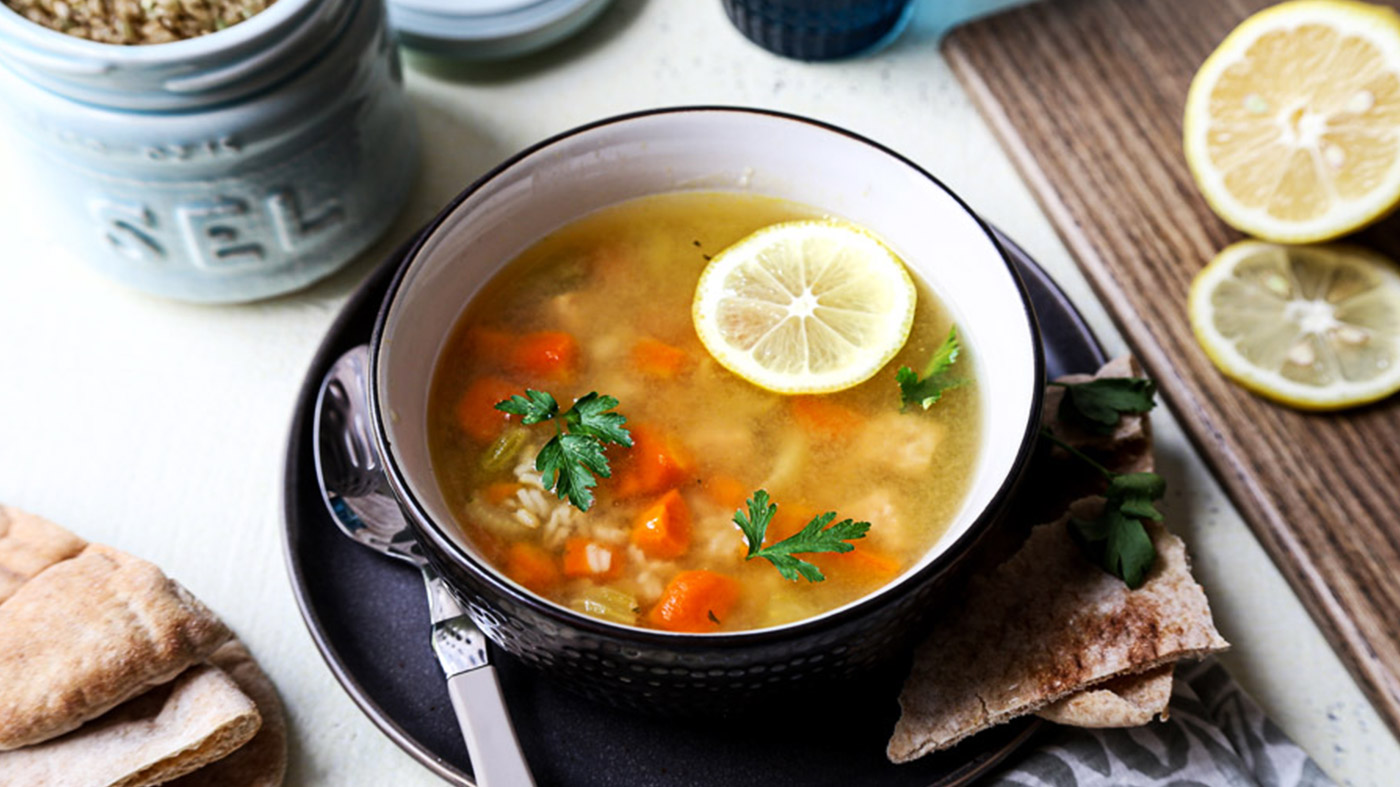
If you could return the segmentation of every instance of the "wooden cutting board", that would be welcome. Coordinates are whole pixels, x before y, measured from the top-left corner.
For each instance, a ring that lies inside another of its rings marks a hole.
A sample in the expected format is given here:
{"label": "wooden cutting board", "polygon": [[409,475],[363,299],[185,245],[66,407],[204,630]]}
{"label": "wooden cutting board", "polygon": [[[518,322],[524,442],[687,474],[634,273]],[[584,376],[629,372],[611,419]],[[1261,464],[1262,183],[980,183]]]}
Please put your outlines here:
{"label": "wooden cutting board", "polygon": [[[1392,730],[1400,734],[1400,397],[1346,414],[1309,415],[1271,404],[1234,387],[1217,372],[1191,336],[1185,305],[1191,277],[1220,249],[1241,237],[1212,214],[1194,187],[1181,153],[1181,118],[1188,85],[1197,67],[1233,27],[1269,0],[1046,0],[957,29],[945,42],[945,56],[1029,183],[1089,279],[1226,490]],[[1400,218],[1393,217],[1355,239],[1400,257]]]}

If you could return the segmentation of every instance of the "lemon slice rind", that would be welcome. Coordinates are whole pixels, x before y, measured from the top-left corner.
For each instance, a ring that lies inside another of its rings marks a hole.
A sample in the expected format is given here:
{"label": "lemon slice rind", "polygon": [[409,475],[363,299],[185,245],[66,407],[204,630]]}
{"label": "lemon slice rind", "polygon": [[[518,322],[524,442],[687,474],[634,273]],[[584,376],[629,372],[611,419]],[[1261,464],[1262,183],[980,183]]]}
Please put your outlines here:
{"label": "lemon slice rind", "polygon": [[[1190,86],[1184,116],[1184,153],[1196,183],[1211,208],[1230,225],[1258,237],[1282,243],[1306,243],[1332,239],[1368,225],[1392,212],[1400,202],[1400,155],[1396,155],[1385,171],[1360,199],[1344,199],[1334,193],[1330,210],[1304,221],[1284,220],[1269,214],[1267,205],[1256,208],[1242,203],[1225,184],[1227,172],[1210,161],[1207,139],[1213,124],[1210,109],[1213,89],[1227,70],[1241,62],[1245,52],[1263,36],[1314,23],[1332,29],[1342,36],[1359,38],[1376,48],[1386,71],[1400,75],[1400,15],[1390,9],[1351,0],[1294,0],[1265,9],[1244,21],[1230,33],[1199,69]],[[1317,150],[1317,168],[1325,172],[1322,150]]]}
{"label": "lemon slice rind", "polygon": [[[1373,377],[1358,381],[1336,380],[1324,386],[1312,385],[1285,377],[1279,370],[1264,368],[1245,357],[1234,341],[1220,330],[1212,297],[1222,284],[1234,276],[1237,266],[1262,254],[1276,253],[1289,247],[1261,241],[1246,240],[1233,244],[1220,252],[1192,283],[1188,303],[1190,322],[1198,342],[1215,366],[1228,377],[1254,393],[1297,409],[1323,411],[1354,407],[1385,399],[1400,390],[1400,362],[1393,363]],[[1363,249],[1335,246],[1308,247],[1310,252],[1364,265],[1381,280],[1377,287],[1400,315],[1400,268],[1384,257]],[[1400,347],[1400,334],[1376,334],[1377,340],[1390,342],[1392,347]],[[1400,358],[1400,351],[1392,351],[1391,356]]]}

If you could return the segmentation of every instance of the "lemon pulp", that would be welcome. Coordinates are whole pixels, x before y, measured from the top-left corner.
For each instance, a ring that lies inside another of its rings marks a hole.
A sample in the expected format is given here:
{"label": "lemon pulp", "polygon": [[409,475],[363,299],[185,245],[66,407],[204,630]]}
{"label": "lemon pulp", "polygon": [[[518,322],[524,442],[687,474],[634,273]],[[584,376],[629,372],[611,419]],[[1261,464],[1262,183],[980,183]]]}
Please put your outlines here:
{"label": "lemon pulp", "polygon": [[1231,225],[1260,238],[1282,242],[1311,242],[1333,238],[1357,229],[1391,211],[1400,200],[1400,15],[1389,9],[1349,0],[1299,0],[1271,7],[1247,19],[1227,37],[1197,72],[1188,94],[1185,116],[1185,155],[1198,186],[1214,210]]}
{"label": "lemon pulp", "polygon": [[716,255],[701,275],[693,304],[693,319],[699,338],[713,357],[731,372],[765,389],[788,394],[831,392],[851,387],[872,376],[901,350],[911,331],[917,298],[914,284],[901,260],[874,235],[854,225],[830,219],[782,222],[757,231]]}
{"label": "lemon pulp", "polygon": [[1246,240],[1226,248],[1195,278],[1190,297],[1190,316],[1197,338],[1211,359],[1224,373],[1261,395],[1304,409],[1337,409],[1377,400],[1400,390],[1400,273],[1392,262],[1367,250],[1334,246],[1296,247]]}

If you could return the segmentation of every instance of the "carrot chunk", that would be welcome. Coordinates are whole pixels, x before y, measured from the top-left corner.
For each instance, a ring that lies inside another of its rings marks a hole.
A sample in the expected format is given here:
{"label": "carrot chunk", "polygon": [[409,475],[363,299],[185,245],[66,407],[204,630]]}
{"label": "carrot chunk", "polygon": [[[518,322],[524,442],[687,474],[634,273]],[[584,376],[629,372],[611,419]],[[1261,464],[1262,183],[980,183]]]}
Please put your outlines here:
{"label": "carrot chunk", "polygon": [[632,360],[635,367],[643,374],[660,379],[673,379],[678,376],[687,364],[688,357],[682,349],[649,337],[639,340],[634,346],[632,352]]}
{"label": "carrot chunk", "polygon": [[560,572],[553,557],[541,547],[529,542],[515,542],[510,545],[506,558],[506,574],[519,584],[536,593],[545,593],[555,587],[561,580]]}
{"label": "carrot chunk", "polygon": [[566,540],[563,561],[563,572],[566,577],[577,578],[613,579],[620,575],[623,565],[624,552],[612,546],[581,537],[572,537]]}
{"label": "carrot chunk", "polygon": [[495,405],[517,392],[517,388],[506,381],[495,377],[485,377],[472,381],[457,403],[455,413],[458,425],[473,439],[482,443],[489,443],[499,435],[512,416],[495,409]]}
{"label": "carrot chunk", "polygon": [[649,557],[666,560],[674,559],[689,550],[691,534],[691,515],[687,505],[677,490],[673,488],[638,516],[631,533],[631,541]]}
{"label": "carrot chunk", "polygon": [[692,464],[689,458],[670,436],[645,425],[636,425],[628,423],[634,444],[619,457],[613,468],[614,486],[617,494],[623,498],[662,493],[683,483],[691,476]]}
{"label": "carrot chunk", "polygon": [[704,483],[703,488],[707,495],[717,504],[727,509],[741,510],[745,508],[747,499],[754,490],[747,486],[737,479],[729,476],[717,476]]}
{"label": "carrot chunk", "polygon": [[799,396],[792,399],[791,411],[795,420],[801,428],[809,433],[826,437],[840,437],[853,433],[861,424],[863,419],[857,412],[848,407],[818,396]]}
{"label": "carrot chunk", "polygon": [[580,354],[578,343],[571,334],[555,331],[545,331],[526,334],[517,339],[511,353],[510,367],[514,371],[531,377],[557,380],[569,378],[577,368]]}
{"label": "carrot chunk", "polygon": [[676,632],[703,632],[717,630],[739,600],[740,582],[730,577],[703,569],[679,572],[666,586],[657,604],[648,612],[647,619],[654,627]]}
{"label": "carrot chunk", "polygon": [[497,507],[513,496],[522,488],[522,484],[514,482],[495,482],[485,486],[482,491],[482,495],[486,502]]}
{"label": "carrot chunk", "polygon": [[778,508],[765,534],[765,543],[770,544],[787,538],[795,534],[808,524],[812,519],[822,512],[800,503],[781,503]]}
{"label": "carrot chunk", "polygon": [[852,551],[841,553],[824,553],[805,555],[803,558],[815,564],[829,578],[840,577],[859,584],[883,584],[891,580],[900,573],[901,565],[896,559],[886,554],[863,545],[858,545]]}

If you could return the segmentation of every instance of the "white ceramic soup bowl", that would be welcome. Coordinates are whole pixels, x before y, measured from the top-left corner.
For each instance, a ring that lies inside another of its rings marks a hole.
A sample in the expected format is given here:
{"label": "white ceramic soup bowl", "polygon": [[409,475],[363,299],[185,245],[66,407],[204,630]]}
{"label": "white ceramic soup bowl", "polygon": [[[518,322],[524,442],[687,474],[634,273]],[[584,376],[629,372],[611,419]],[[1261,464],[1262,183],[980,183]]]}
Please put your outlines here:
{"label": "white ceramic soup bowl", "polygon": [[[864,138],[815,121],[764,111],[730,108],[682,108],[651,111],[603,120],[557,136],[521,153],[471,185],[436,218],[406,259],[385,299],[372,340],[370,399],[391,484],[429,557],[459,592],[477,623],[500,646],[596,696],[636,707],[653,708],[659,700],[685,710],[723,704],[804,678],[843,676],[894,653],[941,594],[956,586],[970,553],[997,518],[1029,458],[1039,420],[1044,365],[1035,320],[1024,286],[984,224],[946,187],[910,161]],[[736,633],[684,634],[632,628],[594,619],[537,596],[490,566],[460,532],[434,476],[427,438],[427,408],[431,377],[455,322],[492,275],[543,236],[599,208],[646,195],[693,190],[756,193],[804,203],[866,227],[881,236],[947,305],[972,353],[983,403],[982,446],[965,500],[944,534],[924,558],[883,589],[819,616],[778,627]]]}

